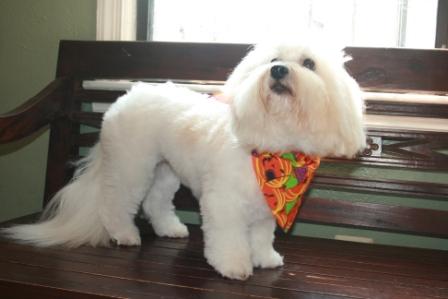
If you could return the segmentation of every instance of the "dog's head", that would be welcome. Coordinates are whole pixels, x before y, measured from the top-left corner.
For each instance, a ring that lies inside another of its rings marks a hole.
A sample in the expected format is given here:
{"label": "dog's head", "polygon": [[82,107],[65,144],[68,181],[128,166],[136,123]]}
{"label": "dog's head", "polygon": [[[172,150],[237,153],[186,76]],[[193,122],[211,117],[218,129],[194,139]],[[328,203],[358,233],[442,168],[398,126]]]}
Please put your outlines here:
{"label": "dog's head", "polygon": [[255,47],[234,70],[224,86],[224,92],[231,102],[233,114],[233,128],[240,142],[249,148],[261,151],[276,151],[297,150],[322,156],[352,156],[365,146],[365,134],[363,126],[363,104],[360,90],[357,84],[344,69],[345,58],[341,50],[332,53],[313,46],[298,44],[284,43],[274,46],[260,45]]}

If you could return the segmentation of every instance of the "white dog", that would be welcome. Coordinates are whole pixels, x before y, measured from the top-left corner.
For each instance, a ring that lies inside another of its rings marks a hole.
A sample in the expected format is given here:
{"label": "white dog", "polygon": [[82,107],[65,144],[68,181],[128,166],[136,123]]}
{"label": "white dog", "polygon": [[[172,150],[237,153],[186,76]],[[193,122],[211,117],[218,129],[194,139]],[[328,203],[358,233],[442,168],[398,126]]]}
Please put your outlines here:
{"label": "white dog", "polygon": [[322,156],[354,156],[365,144],[365,133],[363,127],[363,106],[359,87],[345,70],[343,52],[332,53],[301,44],[288,43],[274,46],[257,46],[238,65],[225,84],[223,91],[229,105],[169,83],[156,88],[140,82],[115,102],[105,114],[99,141],[86,159],[82,160],[74,179],[55,196],[44,213],[46,218],[38,224],[24,225],[9,228],[5,231],[13,238],[39,246],[63,245],[68,246],[93,245],[108,245],[111,239],[120,245],[140,245],[141,239],[133,219],[141,204],[158,236],[188,237],[187,227],[180,222],[174,211],[172,200],[181,183],[189,187],[200,203],[205,246],[204,254],[208,262],[223,276],[235,279],[245,279],[251,275],[254,267],[270,268],[281,266],[284,260],[273,248],[275,221],[260,191],[251,163],[251,151],[273,152],[296,151]]}

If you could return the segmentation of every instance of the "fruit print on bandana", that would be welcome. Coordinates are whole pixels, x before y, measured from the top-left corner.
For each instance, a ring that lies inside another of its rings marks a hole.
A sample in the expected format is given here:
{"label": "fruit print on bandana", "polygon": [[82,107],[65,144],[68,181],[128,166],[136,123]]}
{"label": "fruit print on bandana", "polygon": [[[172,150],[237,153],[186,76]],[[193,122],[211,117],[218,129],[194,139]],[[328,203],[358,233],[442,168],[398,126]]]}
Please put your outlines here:
{"label": "fruit print on bandana", "polygon": [[277,224],[286,232],[290,229],[295,219],[302,204],[303,195],[306,191],[320,163],[320,158],[315,156],[306,155],[299,152],[275,153],[264,152],[260,153],[252,151],[252,160],[253,166],[258,183],[268,205],[277,221]]}

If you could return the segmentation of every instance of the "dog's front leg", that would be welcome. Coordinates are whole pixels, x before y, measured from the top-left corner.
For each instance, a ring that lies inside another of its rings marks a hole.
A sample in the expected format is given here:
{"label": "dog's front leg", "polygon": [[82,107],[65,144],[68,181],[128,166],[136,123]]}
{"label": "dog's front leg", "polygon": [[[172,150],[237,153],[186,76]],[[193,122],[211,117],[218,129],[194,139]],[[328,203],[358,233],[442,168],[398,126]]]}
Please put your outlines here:
{"label": "dog's front leg", "polygon": [[217,194],[207,194],[200,199],[202,219],[203,223],[202,228],[204,235],[204,244],[205,242],[204,254],[209,264],[215,268],[220,274],[228,278],[243,280],[247,279],[253,272],[253,268],[251,260],[251,254],[248,230],[248,225],[242,211],[237,208],[232,204],[240,202],[228,191]]}
{"label": "dog's front leg", "polygon": [[254,267],[269,268],[273,268],[278,267],[283,265],[283,257],[274,249],[273,245],[274,237],[274,233],[276,225],[274,217],[270,217],[262,220],[257,221],[250,226],[250,240],[251,252],[252,260]]}

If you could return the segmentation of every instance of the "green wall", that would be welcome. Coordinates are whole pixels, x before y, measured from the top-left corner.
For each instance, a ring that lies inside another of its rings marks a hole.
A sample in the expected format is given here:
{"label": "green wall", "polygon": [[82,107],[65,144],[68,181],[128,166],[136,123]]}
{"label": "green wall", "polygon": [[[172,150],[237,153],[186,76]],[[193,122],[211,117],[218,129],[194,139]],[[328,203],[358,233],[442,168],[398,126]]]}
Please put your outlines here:
{"label": "green wall", "polygon": [[[96,0],[40,0],[36,1],[28,0],[0,0],[0,113],[5,113],[27,100],[38,92],[54,79],[56,67],[59,39],[74,39],[91,40],[95,39],[96,25]],[[42,202],[45,174],[48,137],[46,132],[42,132],[26,140],[5,146],[0,146],[0,221],[30,213],[39,210]]]}

